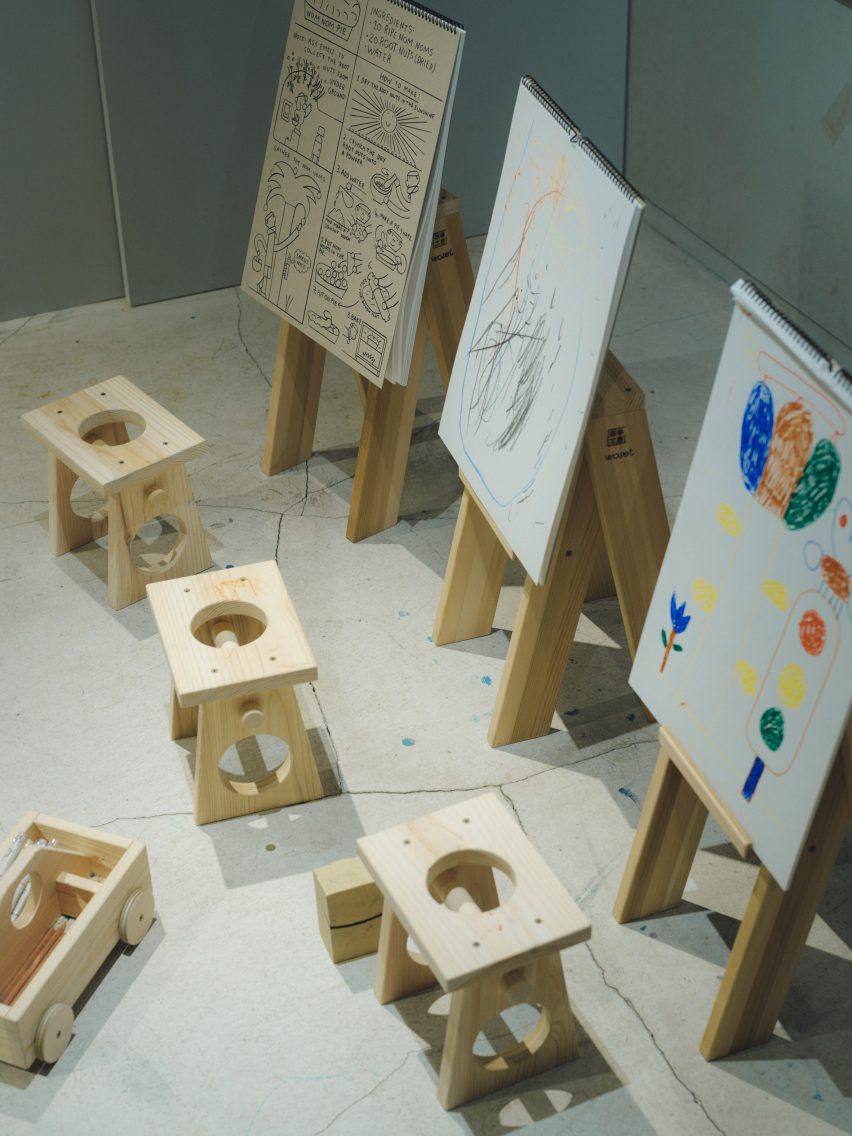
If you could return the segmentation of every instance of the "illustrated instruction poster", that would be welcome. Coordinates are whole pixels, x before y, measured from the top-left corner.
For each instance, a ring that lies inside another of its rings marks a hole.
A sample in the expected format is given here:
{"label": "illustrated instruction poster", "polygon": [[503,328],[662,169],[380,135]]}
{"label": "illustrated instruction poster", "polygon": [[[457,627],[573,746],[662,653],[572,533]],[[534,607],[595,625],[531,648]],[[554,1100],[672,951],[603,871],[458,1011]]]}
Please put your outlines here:
{"label": "illustrated instruction poster", "polygon": [[852,614],[849,583],[852,553],[852,444],[850,440],[852,381],[788,324],[753,286],[740,282],[732,288],[736,304],[690,473],[631,673],[631,684],[660,723],[668,727],[751,837],[757,854],[781,887],[787,887],[852,704]]}
{"label": "illustrated instruction poster", "polygon": [[295,0],[243,277],[243,288],[360,372],[381,382],[395,330],[454,68],[459,35],[438,17],[425,17],[398,0]]}
{"label": "illustrated instruction poster", "polygon": [[583,432],[613,323],[644,203],[529,76],[519,90],[490,228],[470,307],[455,361],[439,432],[477,498],[535,582],[543,582],[580,449]]}

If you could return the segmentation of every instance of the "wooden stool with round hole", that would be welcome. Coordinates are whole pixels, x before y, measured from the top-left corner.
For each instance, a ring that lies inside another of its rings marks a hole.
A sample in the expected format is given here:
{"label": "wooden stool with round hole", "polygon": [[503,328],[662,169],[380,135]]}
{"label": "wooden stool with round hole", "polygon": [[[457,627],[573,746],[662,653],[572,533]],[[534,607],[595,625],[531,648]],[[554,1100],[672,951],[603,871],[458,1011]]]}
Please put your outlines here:
{"label": "wooden stool with round hole", "polygon": [[[383,1005],[437,983],[452,995],[438,1085],[438,1101],[448,1110],[574,1059],[577,1055],[577,1041],[559,951],[591,937],[589,921],[493,792],[357,841],[358,850],[384,896],[375,991]],[[482,1030],[512,1006],[529,1003],[539,1011],[538,1021],[523,1038],[487,1055],[474,1052]],[[495,885],[495,868],[511,881],[512,893],[502,900]],[[408,953],[407,936],[413,940],[419,955]]]}
{"label": "wooden stool with round hole", "polygon": [[[186,471],[186,462],[207,450],[206,441],[125,378],[118,376],[23,414],[21,423],[49,452],[49,531],[51,552],[58,556],[108,534],[108,602],[113,609],[124,608],[144,597],[146,582],[202,572],[212,561]],[[168,553],[136,557],[131,550],[135,537],[152,520],[168,521],[176,530],[177,540]],[[106,510],[89,517],[80,516],[72,507],[71,494],[78,477],[106,500]],[[141,428],[141,434],[131,439],[128,426]]]}
{"label": "wooden stool with round hole", "polygon": [[[317,664],[275,561],[270,561],[186,578],[149,584],[148,595],[172,675],[172,738],[197,736],[194,791],[194,820],[199,825],[321,798],[324,794],[293,686],[317,679]],[[261,732],[286,741],[289,753],[281,765],[257,781],[237,779],[220,768],[220,760],[229,747]]]}

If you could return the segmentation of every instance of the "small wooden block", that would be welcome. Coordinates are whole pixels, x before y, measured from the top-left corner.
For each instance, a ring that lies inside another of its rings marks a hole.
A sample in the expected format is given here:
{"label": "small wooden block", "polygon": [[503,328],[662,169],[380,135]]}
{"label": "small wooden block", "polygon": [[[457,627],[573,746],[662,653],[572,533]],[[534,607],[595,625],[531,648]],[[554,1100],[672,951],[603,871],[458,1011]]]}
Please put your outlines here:
{"label": "small wooden block", "polygon": [[383,901],[381,893],[364,864],[358,857],[340,860],[313,871],[320,933],[332,960],[336,963],[375,952],[378,948],[379,934]]}

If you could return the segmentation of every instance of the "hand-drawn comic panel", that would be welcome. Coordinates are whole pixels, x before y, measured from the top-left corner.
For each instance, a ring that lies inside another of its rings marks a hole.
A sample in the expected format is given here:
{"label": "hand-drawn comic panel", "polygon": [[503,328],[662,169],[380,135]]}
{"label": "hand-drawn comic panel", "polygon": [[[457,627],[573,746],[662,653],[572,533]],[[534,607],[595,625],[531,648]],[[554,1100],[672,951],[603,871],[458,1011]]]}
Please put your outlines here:
{"label": "hand-drawn comic panel", "polygon": [[291,161],[284,157],[276,157],[268,171],[255,215],[252,239],[253,254],[244,279],[245,286],[253,289],[275,308],[299,322],[303,321],[321,220],[321,200],[324,192],[323,177],[318,177],[308,164],[297,159]]}
{"label": "hand-drawn comic panel", "polygon": [[329,172],[333,169],[354,59],[351,53],[295,26],[289,42],[273,125],[274,139]]}
{"label": "hand-drawn comic panel", "polygon": [[307,24],[351,46],[358,44],[359,24],[362,14],[362,0],[304,0],[303,18]]}
{"label": "hand-drawn comic panel", "polygon": [[353,90],[349,113],[348,125],[355,133],[369,141],[380,149],[401,161],[420,169],[430,131],[429,121],[417,110],[411,109],[389,93],[384,93],[377,85],[370,89],[361,88]]}

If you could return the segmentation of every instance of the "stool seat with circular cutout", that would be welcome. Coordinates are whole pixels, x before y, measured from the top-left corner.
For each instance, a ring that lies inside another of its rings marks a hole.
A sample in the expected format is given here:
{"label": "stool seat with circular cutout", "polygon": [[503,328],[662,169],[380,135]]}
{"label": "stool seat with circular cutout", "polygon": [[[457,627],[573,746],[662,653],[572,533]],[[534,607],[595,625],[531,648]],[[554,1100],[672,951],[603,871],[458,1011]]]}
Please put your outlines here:
{"label": "stool seat with circular cutout", "polygon": [[[358,851],[384,896],[375,994],[383,1004],[438,983],[452,996],[438,1086],[439,1103],[450,1109],[575,1058],[578,1049],[559,951],[591,937],[591,924],[494,793],[489,793],[357,841]],[[539,1007],[540,1017],[533,1029],[505,1051],[485,1058],[474,1049],[484,1026],[512,1006],[531,1001]],[[511,894],[500,896],[493,877],[496,870],[509,878]],[[408,952],[409,935],[418,953]]]}
{"label": "stool seat with circular cutout", "polygon": [[[194,818],[198,825],[316,799],[324,793],[293,687],[317,679],[317,664],[276,562],[269,561],[192,577],[149,584],[148,595],[172,676],[172,738],[197,735],[194,792]],[[255,780],[254,775],[240,777],[222,768],[219,761],[230,747],[263,734],[287,742],[287,759]]]}
{"label": "stool seat with circular cutout", "polygon": [[[176,463],[185,463],[208,450],[205,439],[187,426],[123,376],[118,376],[23,414],[22,423],[29,432],[68,467],[104,496],[109,496],[134,483],[142,476],[151,476]],[[143,429],[135,439],[117,443],[111,440],[99,445],[85,439],[95,437],[103,427],[128,422]]]}
{"label": "stool seat with circular cutout", "polygon": [[[54,555],[61,555],[108,534],[108,601],[113,608],[123,608],[143,597],[147,581],[197,573],[210,566],[211,558],[186,471],[185,463],[207,449],[205,440],[124,377],[118,376],[23,414],[22,425],[48,450],[50,547]],[[71,495],[78,478],[107,500],[107,512],[85,517],[74,510]],[[175,532],[173,544],[166,552],[147,549],[140,555],[136,545],[144,545],[143,531],[152,520]],[[140,433],[131,438],[130,428]]]}
{"label": "stool seat with circular cutout", "polygon": [[[318,677],[316,661],[276,562],[268,561],[233,569],[220,570],[189,578],[152,583],[147,589],[150,603],[170,667],[177,696],[183,707],[246,693],[312,681]],[[239,621],[249,634],[240,637],[239,645],[227,641],[221,648],[213,645],[216,622]]]}

